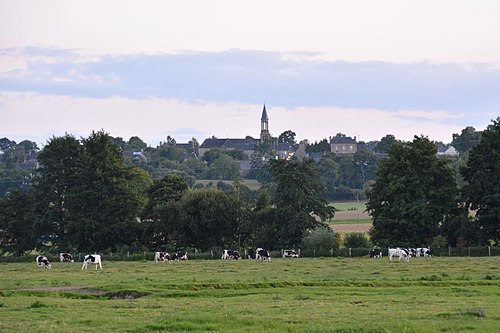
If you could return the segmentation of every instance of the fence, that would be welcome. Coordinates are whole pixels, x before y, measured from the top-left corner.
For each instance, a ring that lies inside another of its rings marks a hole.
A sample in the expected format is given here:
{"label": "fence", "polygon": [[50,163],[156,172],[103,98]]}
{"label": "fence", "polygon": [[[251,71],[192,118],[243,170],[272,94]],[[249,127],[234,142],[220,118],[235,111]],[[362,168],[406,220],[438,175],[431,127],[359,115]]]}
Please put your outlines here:
{"label": "fence", "polygon": [[[448,247],[431,249],[432,256],[441,257],[471,257],[494,256],[500,255],[500,247],[496,246],[485,246],[481,247],[466,247],[458,248]],[[307,250],[297,250],[301,258],[340,257],[369,257],[370,248],[339,248],[341,249]],[[140,253],[134,253],[130,252],[122,253],[99,253],[107,261],[153,261],[154,256],[154,252],[145,251]],[[189,260],[210,260],[221,259],[221,251],[214,250],[209,252],[188,251],[188,256]],[[6,263],[11,262],[35,262],[36,254],[20,256],[5,255],[0,256],[0,262]],[[271,258],[281,258],[284,250],[270,251]],[[59,261],[59,254],[45,254],[51,262],[55,262]],[[75,261],[83,261],[83,256],[89,253],[78,253],[73,256]],[[250,252],[246,250],[240,250],[243,259],[247,259]],[[387,248],[382,249],[383,256],[387,256]]]}

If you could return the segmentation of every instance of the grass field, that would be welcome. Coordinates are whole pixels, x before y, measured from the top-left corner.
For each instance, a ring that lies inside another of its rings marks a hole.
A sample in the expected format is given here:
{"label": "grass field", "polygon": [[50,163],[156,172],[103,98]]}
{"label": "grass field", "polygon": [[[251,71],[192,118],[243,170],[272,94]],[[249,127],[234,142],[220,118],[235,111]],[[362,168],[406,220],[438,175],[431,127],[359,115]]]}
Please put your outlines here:
{"label": "grass field", "polygon": [[206,332],[468,332],[498,332],[500,325],[500,257],[467,258],[461,257],[445,258],[416,258],[408,262],[388,261],[386,257],[375,261],[368,258],[328,258],[274,259],[270,262],[206,260],[194,260],[170,264],[147,262],[103,262],[103,270],[80,271],[80,263],[53,263],[53,270],[39,269],[32,263],[0,263],[0,332]]}

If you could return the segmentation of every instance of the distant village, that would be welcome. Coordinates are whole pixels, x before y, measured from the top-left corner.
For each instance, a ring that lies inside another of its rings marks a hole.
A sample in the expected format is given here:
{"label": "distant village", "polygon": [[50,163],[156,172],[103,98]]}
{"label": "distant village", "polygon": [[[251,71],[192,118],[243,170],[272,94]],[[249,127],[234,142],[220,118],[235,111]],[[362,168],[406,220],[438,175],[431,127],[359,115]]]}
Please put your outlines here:
{"label": "distant village", "polygon": [[[328,140],[329,146],[329,151],[311,152],[307,152],[307,148],[310,144],[306,139],[296,144],[288,142],[279,142],[278,137],[272,137],[269,130],[269,119],[267,110],[264,104],[261,117],[261,129],[259,138],[255,138],[248,136],[245,138],[219,138],[213,137],[205,139],[199,147],[194,147],[193,142],[189,143],[174,143],[175,147],[179,149],[184,149],[186,153],[183,158],[201,158],[209,151],[216,148],[229,151],[236,150],[243,151],[249,158],[253,155],[256,148],[266,143],[270,145],[270,149],[273,153],[275,159],[289,159],[293,157],[300,159],[309,158],[319,161],[324,155],[329,153],[342,154],[355,154],[359,151],[364,151],[372,153],[382,158],[387,153],[383,152],[377,152],[376,148],[379,141],[358,142],[356,136],[352,137],[341,134],[340,133],[335,136],[330,136]],[[27,153],[25,161],[17,165],[23,169],[35,169],[39,167],[37,159],[38,152],[32,150]],[[451,145],[443,145],[437,145],[437,154],[450,157],[457,157],[459,152]],[[144,149],[134,149],[132,150],[124,150],[125,157],[139,160],[146,163],[148,160],[144,153]],[[251,166],[251,161],[243,159],[240,163],[240,172],[241,176],[246,176],[250,170]],[[5,152],[0,148],[0,160]]]}

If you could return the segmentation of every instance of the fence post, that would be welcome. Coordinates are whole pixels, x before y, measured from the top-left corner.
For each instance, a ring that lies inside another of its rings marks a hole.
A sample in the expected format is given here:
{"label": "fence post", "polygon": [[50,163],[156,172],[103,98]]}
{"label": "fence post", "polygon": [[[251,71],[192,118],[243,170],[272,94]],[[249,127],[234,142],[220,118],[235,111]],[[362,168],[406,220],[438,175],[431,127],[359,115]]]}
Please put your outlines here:
{"label": "fence post", "polygon": [[491,256],[491,248],[492,247],[488,246],[488,256]]}
{"label": "fence post", "polygon": [[470,245],[468,248],[468,255],[470,258]]}
{"label": "fence post", "polygon": [[331,255],[332,258],[333,256],[333,250],[334,252],[333,247],[330,251]]}
{"label": "fence post", "polygon": [[352,257],[352,248],[349,248],[349,257]]}
{"label": "fence post", "polygon": [[451,255],[451,246],[448,247],[448,253],[450,257]]}
{"label": "fence post", "polygon": [[214,258],[214,254],[212,249],[211,251],[211,256],[212,260]]}
{"label": "fence post", "polygon": [[128,251],[127,253],[127,258],[131,257],[130,256],[130,253]]}
{"label": "fence post", "polygon": [[314,248],[313,253],[313,257],[316,257],[315,252],[316,252]]}

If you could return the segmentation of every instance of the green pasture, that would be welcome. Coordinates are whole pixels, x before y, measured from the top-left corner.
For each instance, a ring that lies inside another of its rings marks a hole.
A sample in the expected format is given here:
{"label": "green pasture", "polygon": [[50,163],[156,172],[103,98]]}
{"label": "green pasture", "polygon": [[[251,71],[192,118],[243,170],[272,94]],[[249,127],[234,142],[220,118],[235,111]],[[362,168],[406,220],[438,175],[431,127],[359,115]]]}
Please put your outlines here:
{"label": "green pasture", "polygon": [[361,218],[357,219],[342,219],[334,220],[336,219],[328,220],[327,223],[330,224],[372,224],[372,219],[370,218]]}
{"label": "green pasture", "polygon": [[0,263],[0,332],[346,332],[498,332],[500,325],[500,257],[464,257],[414,258],[408,262],[390,261],[386,258],[374,260],[366,258],[326,258],[274,259],[270,262],[206,260],[194,260],[155,264],[151,261],[127,262],[103,262],[103,271],[92,268],[82,272],[80,263],[54,263],[51,270],[37,268],[35,263]]}
{"label": "green pasture", "polygon": [[359,210],[363,211],[366,210],[366,202],[360,201],[350,201],[346,202],[335,202],[331,204],[336,208],[336,209],[340,211],[355,210]]}

